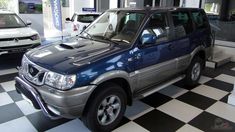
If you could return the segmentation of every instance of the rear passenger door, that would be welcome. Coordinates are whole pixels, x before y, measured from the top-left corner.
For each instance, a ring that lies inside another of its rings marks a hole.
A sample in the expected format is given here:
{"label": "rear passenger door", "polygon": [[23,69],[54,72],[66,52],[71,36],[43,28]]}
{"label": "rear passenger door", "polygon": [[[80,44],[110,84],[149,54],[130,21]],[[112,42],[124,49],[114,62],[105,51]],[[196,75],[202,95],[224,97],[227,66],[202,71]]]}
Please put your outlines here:
{"label": "rear passenger door", "polygon": [[193,30],[193,24],[189,12],[184,10],[178,10],[176,11],[171,11],[171,16],[174,27],[174,34],[175,32],[174,43],[175,49],[174,51],[177,58],[177,68],[178,72],[181,72],[186,69],[190,62],[190,52],[192,51],[193,47],[191,47],[192,39],[190,39],[194,36],[192,36]]}

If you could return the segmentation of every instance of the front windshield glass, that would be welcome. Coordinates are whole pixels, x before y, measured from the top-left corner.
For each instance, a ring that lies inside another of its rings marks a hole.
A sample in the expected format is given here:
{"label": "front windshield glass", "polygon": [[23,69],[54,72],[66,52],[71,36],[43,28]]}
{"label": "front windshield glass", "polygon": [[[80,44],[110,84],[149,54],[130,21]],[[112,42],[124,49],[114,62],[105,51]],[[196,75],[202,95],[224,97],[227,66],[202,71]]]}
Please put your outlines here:
{"label": "front windshield glass", "polygon": [[96,39],[100,39],[114,41],[127,43],[131,43],[136,35],[139,28],[143,20],[144,16],[144,14],[142,13],[133,12],[119,11],[113,12],[115,11],[108,11],[110,12],[106,12],[103,14],[84,31],[83,30],[82,36],[85,37]]}
{"label": "front windshield glass", "polygon": [[13,14],[0,14],[0,28],[16,28],[25,27],[26,25],[24,23],[17,15]]}

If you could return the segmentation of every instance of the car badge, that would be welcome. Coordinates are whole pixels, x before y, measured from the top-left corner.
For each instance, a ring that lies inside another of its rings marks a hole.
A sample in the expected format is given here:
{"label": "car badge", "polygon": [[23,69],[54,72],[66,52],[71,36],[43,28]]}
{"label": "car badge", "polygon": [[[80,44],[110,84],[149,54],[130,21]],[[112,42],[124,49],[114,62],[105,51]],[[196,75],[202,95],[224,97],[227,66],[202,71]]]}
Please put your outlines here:
{"label": "car badge", "polygon": [[15,38],[14,40],[15,42],[19,42],[19,39]]}

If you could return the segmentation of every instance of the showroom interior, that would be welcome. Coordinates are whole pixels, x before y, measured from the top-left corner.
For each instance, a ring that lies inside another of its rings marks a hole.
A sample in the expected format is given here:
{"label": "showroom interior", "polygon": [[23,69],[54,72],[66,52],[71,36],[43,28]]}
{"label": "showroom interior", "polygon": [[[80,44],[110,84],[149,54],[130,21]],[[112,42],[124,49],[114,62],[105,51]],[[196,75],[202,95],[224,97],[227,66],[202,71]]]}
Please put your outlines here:
{"label": "showroom interior", "polygon": [[[40,132],[44,131],[51,132],[87,132],[94,131],[133,132],[235,132],[235,4],[235,0],[0,0],[0,132]],[[187,15],[189,21],[184,26],[176,28],[175,15],[177,11],[181,13],[176,17],[183,19],[176,22],[184,23]],[[153,25],[147,23],[155,18],[164,29],[149,29]],[[202,15],[202,19],[194,19],[194,12],[200,12],[198,16]],[[118,30],[113,39],[109,38],[113,30]],[[13,18],[18,26],[9,26]],[[124,30],[135,30],[134,35],[128,31],[123,35]],[[95,36],[92,32],[101,33],[105,36]],[[198,21],[203,22],[201,27],[197,26]],[[80,102],[79,106],[72,105]],[[124,24],[123,29],[118,29]],[[184,57],[183,52],[188,52]],[[166,21],[163,25],[160,21]],[[190,28],[188,23],[193,24]],[[170,46],[163,46],[169,43]],[[194,76],[199,78],[194,80]],[[139,42],[143,45],[138,46]],[[188,85],[189,81],[193,84]],[[101,110],[102,116],[99,115]]]}

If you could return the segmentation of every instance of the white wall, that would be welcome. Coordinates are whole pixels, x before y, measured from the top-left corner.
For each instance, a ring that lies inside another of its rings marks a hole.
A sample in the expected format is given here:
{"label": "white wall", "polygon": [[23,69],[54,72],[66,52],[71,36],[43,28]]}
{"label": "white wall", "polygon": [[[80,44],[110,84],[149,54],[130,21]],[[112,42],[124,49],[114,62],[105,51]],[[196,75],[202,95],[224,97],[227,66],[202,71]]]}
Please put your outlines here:
{"label": "white wall", "polygon": [[181,0],[180,5],[181,7],[183,3],[183,1],[185,1],[185,6],[183,7],[197,8],[199,8],[200,0],[185,0]]}
{"label": "white wall", "polygon": [[82,12],[82,8],[94,8],[94,0],[70,0],[70,6],[71,8],[70,13],[71,11],[70,15],[74,13],[75,12]]}
{"label": "white wall", "polygon": [[41,14],[19,14],[20,17],[26,22],[28,20],[32,22],[32,25],[30,27],[34,29],[39,32],[40,36],[43,36],[44,34],[43,19],[43,15]]}

